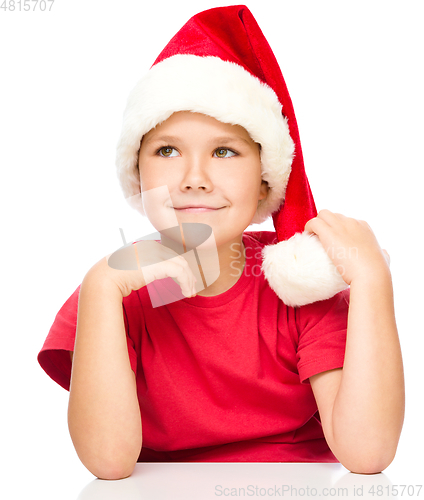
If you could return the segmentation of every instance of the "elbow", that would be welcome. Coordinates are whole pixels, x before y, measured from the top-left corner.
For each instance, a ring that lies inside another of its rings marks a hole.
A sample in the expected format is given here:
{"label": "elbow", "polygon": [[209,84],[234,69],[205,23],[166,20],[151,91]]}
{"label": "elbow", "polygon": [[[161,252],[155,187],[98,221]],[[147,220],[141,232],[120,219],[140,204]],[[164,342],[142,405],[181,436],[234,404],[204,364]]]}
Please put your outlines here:
{"label": "elbow", "polygon": [[121,440],[117,443],[111,442],[110,438],[106,443],[88,441],[85,437],[72,432],[72,428],[70,427],[71,437],[77,454],[81,462],[86,468],[90,472],[99,479],[106,480],[118,480],[128,478],[133,472],[137,463],[142,445],[141,440],[138,445],[136,440],[132,440],[131,443],[126,443]]}
{"label": "elbow", "polygon": [[106,462],[94,464],[84,464],[87,469],[95,476],[99,479],[104,480],[119,480],[127,478],[132,474],[135,468],[136,462],[134,463],[119,464],[118,462]]}
{"label": "elbow", "polygon": [[384,470],[391,464],[394,458],[394,454],[381,453],[371,454],[361,457],[352,457],[341,460],[340,461],[341,464],[352,473],[369,475],[381,473]]}
{"label": "elbow", "polygon": [[108,452],[98,450],[94,451],[91,449],[86,448],[82,450],[78,447],[74,447],[81,462],[86,468],[90,472],[99,479],[106,480],[118,480],[127,478],[134,472],[140,451],[135,452],[135,451],[128,452],[121,450],[118,452],[114,452],[110,450]]}
{"label": "elbow", "polygon": [[381,473],[387,466],[376,464],[369,464],[365,463],[367,464],[356,464],[351,466],[342,464],[343,465],[352,473],[358,474],[369,475]]}
{"label": "elbow", "polygon": [[341,444],[333,441],[330,447],[339,462],[352,473],[369,475],[383,472],[393,461],[395,457],[399,440],[399,435],[389,436],[385,435],[372,438],[368,436],[364,439],[360,439],[345,441]]}

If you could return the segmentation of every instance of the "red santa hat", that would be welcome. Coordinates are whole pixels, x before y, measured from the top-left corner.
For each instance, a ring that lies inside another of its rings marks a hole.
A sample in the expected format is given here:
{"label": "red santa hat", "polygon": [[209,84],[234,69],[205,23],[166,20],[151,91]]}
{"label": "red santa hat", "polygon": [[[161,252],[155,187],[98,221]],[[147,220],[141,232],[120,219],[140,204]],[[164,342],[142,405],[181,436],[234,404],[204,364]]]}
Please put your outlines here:
{"label": "red santa hat", "polygon": [[193,16],[170,41],[158,57],[147,74],[140,80],[130,94],[124,114],[122,130],[118,144],[116,161],[120,182],[125,195],[135,208],[144,214],[140,196],[136,196],[141,190],[137,163],[141,139],[146,133],[178,111],[191,111],[208,115],[224,123],[240,125],[245,128],[253,140],[261,145],[262,179],[268,182],[269,189],[267,197],[259,202],[252,224],[262,222],[272,215],[279,243],[264,247],[262,270],[272,289],[288,306],[299,306],[329,298],[347,286],[316,236],[304,232],[305,223],[317,214],[313,198],[305,172],[297,124],[291,100],[277,60],[252,14],[246,6],[239,5],[210,9]]}

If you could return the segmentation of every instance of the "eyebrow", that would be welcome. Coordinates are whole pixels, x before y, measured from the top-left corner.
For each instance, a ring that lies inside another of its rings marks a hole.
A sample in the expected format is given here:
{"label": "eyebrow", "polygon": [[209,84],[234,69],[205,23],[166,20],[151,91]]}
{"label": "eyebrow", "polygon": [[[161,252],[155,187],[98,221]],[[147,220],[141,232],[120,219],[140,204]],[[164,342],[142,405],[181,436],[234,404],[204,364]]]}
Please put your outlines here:
{"label": "eyebrow", "polygon": [[[241,142],[246,144],[250,146],[251,142],[239,136],[228,134],[230,135],[219,136],[215,136],[211,138],[210,143],[218,143],[221,145],[225,145],[232,142]],[[168,143],[179,142],[183,141],[181,137],[169,135],[153,135],[144,142],[147,144],[164,141]]]}

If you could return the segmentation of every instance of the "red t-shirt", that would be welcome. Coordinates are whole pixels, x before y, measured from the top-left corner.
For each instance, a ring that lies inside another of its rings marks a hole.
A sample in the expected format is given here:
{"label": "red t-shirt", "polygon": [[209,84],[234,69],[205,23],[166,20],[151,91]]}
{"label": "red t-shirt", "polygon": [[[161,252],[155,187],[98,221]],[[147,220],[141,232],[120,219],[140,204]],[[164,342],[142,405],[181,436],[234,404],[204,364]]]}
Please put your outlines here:
{"label": "red t-shirt", "polygon": [[[297,308],[287,307],[269,286],[261,271],[262,247],[277,240],[274,231],[244,233],[243,238],[246,249],[246,261],[243,273],[233,287],[218,296],[185,298],[153,309],[146,287],[122,299],[130,364],[136,375],[137,389],[143,424],[143,447],[138,461],[261,462],[338,462],[325,441],[315,401],[308,377],[321,372],[343,366],[346,338],[349,289],[329,299]],[[70,351],[74,349],[79,286],[58,313],[38,357],[39,363],[49,376],[69,391],[71,369]],[[169,279],[156,281],[154,285],[160,288]]]}

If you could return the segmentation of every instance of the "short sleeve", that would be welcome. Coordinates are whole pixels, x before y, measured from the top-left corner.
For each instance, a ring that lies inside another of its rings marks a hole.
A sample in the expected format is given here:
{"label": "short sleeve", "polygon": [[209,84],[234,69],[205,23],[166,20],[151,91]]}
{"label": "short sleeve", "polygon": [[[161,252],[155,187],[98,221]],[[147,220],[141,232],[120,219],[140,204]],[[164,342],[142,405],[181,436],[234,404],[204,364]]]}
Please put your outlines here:
{"label": "short sleeve", "polygon": [[309,383],[309,377],[328,370],[343,367],[346,341],[350,289],[346,289],[327,300],[317,302],[298,308],[296,314],[296,323],[299,335],[299,339],[297,351],[297,364],[301,383]]}
{"label": "short sleeve", "polygon": [[[66,390],[70,390],[71,371],[72,365],[69,352],[74,350],[77,322],[79,292],[81,284],[74,292],[63,305],[57,314],[41,350],[37,358],[40,365],[47,374],[57,383]],[[130,361],[132,370],[136,373],[137,364],[137,360],[133,342],[127,334],[127,342]],[[128,331],[128,321],[124,311],[124,321],[127,333]]]}

